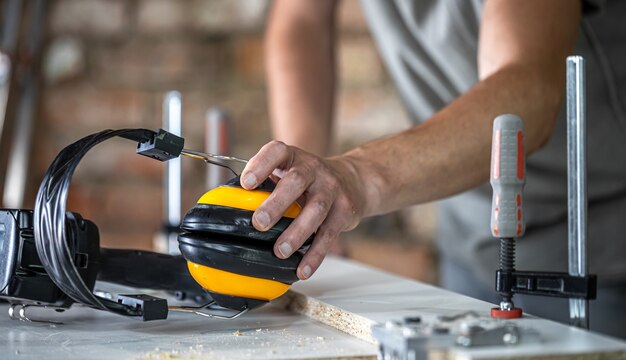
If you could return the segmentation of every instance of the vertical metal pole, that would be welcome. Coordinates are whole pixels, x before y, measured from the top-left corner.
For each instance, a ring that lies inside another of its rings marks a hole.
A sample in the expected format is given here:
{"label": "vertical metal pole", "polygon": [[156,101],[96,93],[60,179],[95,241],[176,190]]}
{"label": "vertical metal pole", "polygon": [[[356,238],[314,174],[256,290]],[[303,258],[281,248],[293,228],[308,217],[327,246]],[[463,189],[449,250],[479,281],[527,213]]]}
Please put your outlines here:
{"label": "vertical metal pole", "polygon": [[11,81],[11,58],[16,52],[17,41],[20,21],[22,14],[22,0],[7,0],[3,6],[4,16],[2,26],[2,32],[0,40],[0,138],[1,138],[4,126],[10,85]]}
{"label": "vertical metal pole", "polygon": [[[167,244],[167,252],[171,254],[178,254],[177,238],[178,232],[173,230],[179,227],[181,220],[182,198],[182,165],[180,157],[166,162],[165,167],[164,208],[165,232]],[[165,130],[175,135],[182,136],[182,96],[177,90],[166,93],[163,104],[163,125]]]}
{"label": "vertical metal pole", "polygon": [[[587,276],[586,240],[587,232],[586,155],[585,144],[586,140],[585,119],[585,76],[584,59],[580,56],[569,56],[567,60],[566,72],[567,78],[567,137],[568,159],[568,228],[569,274],[573,276]],[[588,300],[571,298],[569,302],[570,308],[570,324],[578,327],[589,328],[588,307]]]}
{"label": "vertical metal pole", "polygon": [[2,133],[4,128],[5,119],[8,102],[9,91],[11,79],[11,60],[9,55],[0,50],[0,138],[2,137]]}
{"label": "vertical metal pole", "polygon": [[[24,73],[24,84],[18,106],[13,137],[9,155],[3,195],[3,206],[9,208],[22,208],[24,203],[29,161],[31,149],[35,109],[39,92],[37,80],[37,71],[34,64],[30,64]],[[33,59],[38,59],[41,53],[42,33],[45,20],[47,0],[36,0],[33,4],[30,28],[27,49],[28,56]]]}
{"label": "vertical metal pole", "polygon": [[[218,108],[212,108],[206,112],[205,141],[205,151],[208,153],[223,155],[229,153],[229,138],[228,127],[230,119],[227,113]],[[207,187],[211,189],[223,184],[231,174],[226,168],[210,165],[207,168]]]}

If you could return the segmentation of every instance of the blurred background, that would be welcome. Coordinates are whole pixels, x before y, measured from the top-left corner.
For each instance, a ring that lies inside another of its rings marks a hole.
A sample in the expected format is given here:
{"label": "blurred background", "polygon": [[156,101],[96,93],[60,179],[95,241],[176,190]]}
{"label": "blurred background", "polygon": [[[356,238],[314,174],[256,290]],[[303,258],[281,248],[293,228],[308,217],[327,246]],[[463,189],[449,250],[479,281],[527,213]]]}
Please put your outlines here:
{"label": "blurred background", "polygon": [[[271,138],[266,101],[263,38],[269,0],[1,0],[2,37],[0,43],[0,108],[1,122],[0,163],[3,207],[33,207],[38,184],[51,161],[63,147],[88,134],[108,128],[162,128],[162,104],[165,93],[175,89],[182,94],[183,133],[187,148],[203,151],[205,116],[208,109],[218,107],[229,113],[230,155],[249,158]],[[163,164],[134,154],[134,143],[120,139],[104,143],[87,155],[76,172],[70,192],[68,210],[79,212],[99,226],[102,246],[154,249],[156,235],[163,225]],[[363,18],[358,0],[343,0],[338,21],[339,64],[340,77],[334,152],[342,152],[360,143],[408,128],[410,124],[378,55]],[[437,257],[433,244],[435,229],[434,205],[422,205],[384,216],[364,220],[356,230],[342,236],[340,250],[344,255],[381,268],[427,282],[435,282]],[[183,213],[187,211],[206,190],[206,165],[198,161],[183,159]]]}

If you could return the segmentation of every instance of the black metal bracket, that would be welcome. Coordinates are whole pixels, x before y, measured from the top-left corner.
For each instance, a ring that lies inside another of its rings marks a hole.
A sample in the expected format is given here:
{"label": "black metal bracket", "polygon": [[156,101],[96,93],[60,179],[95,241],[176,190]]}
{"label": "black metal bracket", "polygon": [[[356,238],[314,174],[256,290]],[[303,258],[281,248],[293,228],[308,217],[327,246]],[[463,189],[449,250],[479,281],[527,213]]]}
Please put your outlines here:
{"label": "black metal bracket", "polygon": [[500,293],[507,292],[550,297],[573,298],[582,298],[591,300],[596,298],[597,286],[597,275],[590,275],[582,277],[573,276],[563,272],[512,271],[508,273],[499,269],[496,273],[496,291]]}

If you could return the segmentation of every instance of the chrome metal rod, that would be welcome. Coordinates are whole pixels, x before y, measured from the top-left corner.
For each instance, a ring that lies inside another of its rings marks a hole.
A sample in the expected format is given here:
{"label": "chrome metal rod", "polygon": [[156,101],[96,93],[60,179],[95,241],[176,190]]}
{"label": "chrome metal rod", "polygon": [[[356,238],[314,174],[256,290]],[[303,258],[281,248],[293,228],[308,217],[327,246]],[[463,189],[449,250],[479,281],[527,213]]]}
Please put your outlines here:
{"label": "chrome metal rod", "polygon": [[3,10],[3,17],[0,36],[0,136],[1,138],[4,125],[11,79],[12,62],[11,57],[15,54],[16,49],[23,4],[21,0],[8,0],[4,3]]}
{"label": "chrome metal rod", "polygon": [[9,157],[9,149],[13,143],[13,134],[10,134],[15,125],[16,116],[8,117],[7,112],[10,91],[14,70],[13,68],[18,40],[20,26],[22,18],[23,4],[22,0],[8,0],[3,2],[2,14],[3,15],[0,32],[0,153],[0,185],[0,189],[4,189]]}
{"label": "chrome metal rod", "polygon": [[[585,109],[586,105],[585,82],[585,72],[584,59],[580,56],[569,56],[567,60],[566,68],[567,86],[567,132],[568,166],[568,240],[569,274],[573,276],[587,276],[587,268],[586,239],[587,233],[587,203],[586,180],[586,153],[585,144],[586,140]],[[571,298],[569,302],[570,306],[570,324],[582,328],[588,328],[589,324],[588,309],[588,300]]]}
{"label": "chrome metal rod", "polygon": [[[23,85],[19,97],[15,118],[12,141],[8,156],[3,195],[3,207],[10,208],[23,208],[28,177],[30,156],[32,149],[34,124],[36,120],[35,108],[39,97],[39,86],[36,71],[31,63],[22,73]],[[41,53],[43,24],[44,25],[47,8],[47,1],[43,0],[33,1],[33,7],[30,14],[30,25],[26,49],[26,54],[31,58],[37,58]]]}
{"label": "chrome metal rod", "polygon": [[11,57],[15,54],[23,5],[21,0],[8,0],[4,2],[3,11],[2,27],[0,35],[0,138],[1,138],[4,125],[11,79],[12,62]]}
{"label": "chrome metal rod", "polygon": [[5,53],[0,50],[0,137],[1,139],[4,127],[6,112],[8,104],[8,100],[10,84],[11,74],[11,60],[9,55]]}
{"label": "chrome metal rod", "polygon": [[[229,124],[230,120],[228,114],[219,108],[213,108],[207,111],[205,119],[205,151],[210,154],[224,154],[229,153]],[[226,168],[215,166],[206,166],[207,186],[208,190],[214,188],[224,183],[228,178],[230,174]]]}
{"label": "chrome metal rod", "polygon": [[186,149],[182,149],[181,155],[187,156],[193,158],[203,160],[203,161],[215,159],[215,160],[228,161],[232,161],[247,164],[248,160],[243,159],[231,156],[213,154],[211,153],[204,153]]}
{"label": "chrome metal rod", "polygon": [[[168,228],[178,227],[181,221],[182,201],[182,163],[180,157],[167,161],[165,165],[164,221]],[[165,130],[177,136],[182,136],[182,95],[177,91],[171,91],[165,95],[163,103],[163,125]],[[167,252],[171,254],[178,254],[177,233],[166,232],[167,244]]]}

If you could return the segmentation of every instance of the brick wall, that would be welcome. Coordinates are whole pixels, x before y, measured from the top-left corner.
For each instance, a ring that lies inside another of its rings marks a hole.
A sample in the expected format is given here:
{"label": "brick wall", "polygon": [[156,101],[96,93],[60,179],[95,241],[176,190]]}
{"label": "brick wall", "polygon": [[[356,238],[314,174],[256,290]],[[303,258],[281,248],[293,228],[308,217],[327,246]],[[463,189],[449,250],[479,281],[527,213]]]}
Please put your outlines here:
{"label": "brick wall", "polygon": [[[189,148],[202,150],[204,114],[211,106],[218,106],[232,113],[232,154],[248,158],[270,139],[267,114],[262,40],[269,0],[53,0],[51,4],[43,66],[45,77],[35,151],[42,155],[33,160],[31,192],[28,197],[32,203],[37,183],[53,157],[62,147],[84,135],[106,128],[141,127],[156,128],[161,126],[161,100],[167,90],[179,90],[183,96],[184,135]],[[122,139],[102,145],[86,157],[74,178],[69,207],[96,221],[100,228],[103,245],[109,246],[151,248],[162,219],[161,163],[133,155],[133,144]],[[362,15],[358,0],[343,0],[340,12],[340,87],[336,147],[339,151],[353,145],[410,126],[374,47]],[[184,209],[188,209],[204,191],[204,164],[184,159]],[[419,237],[429,238],[427,231]]]}

